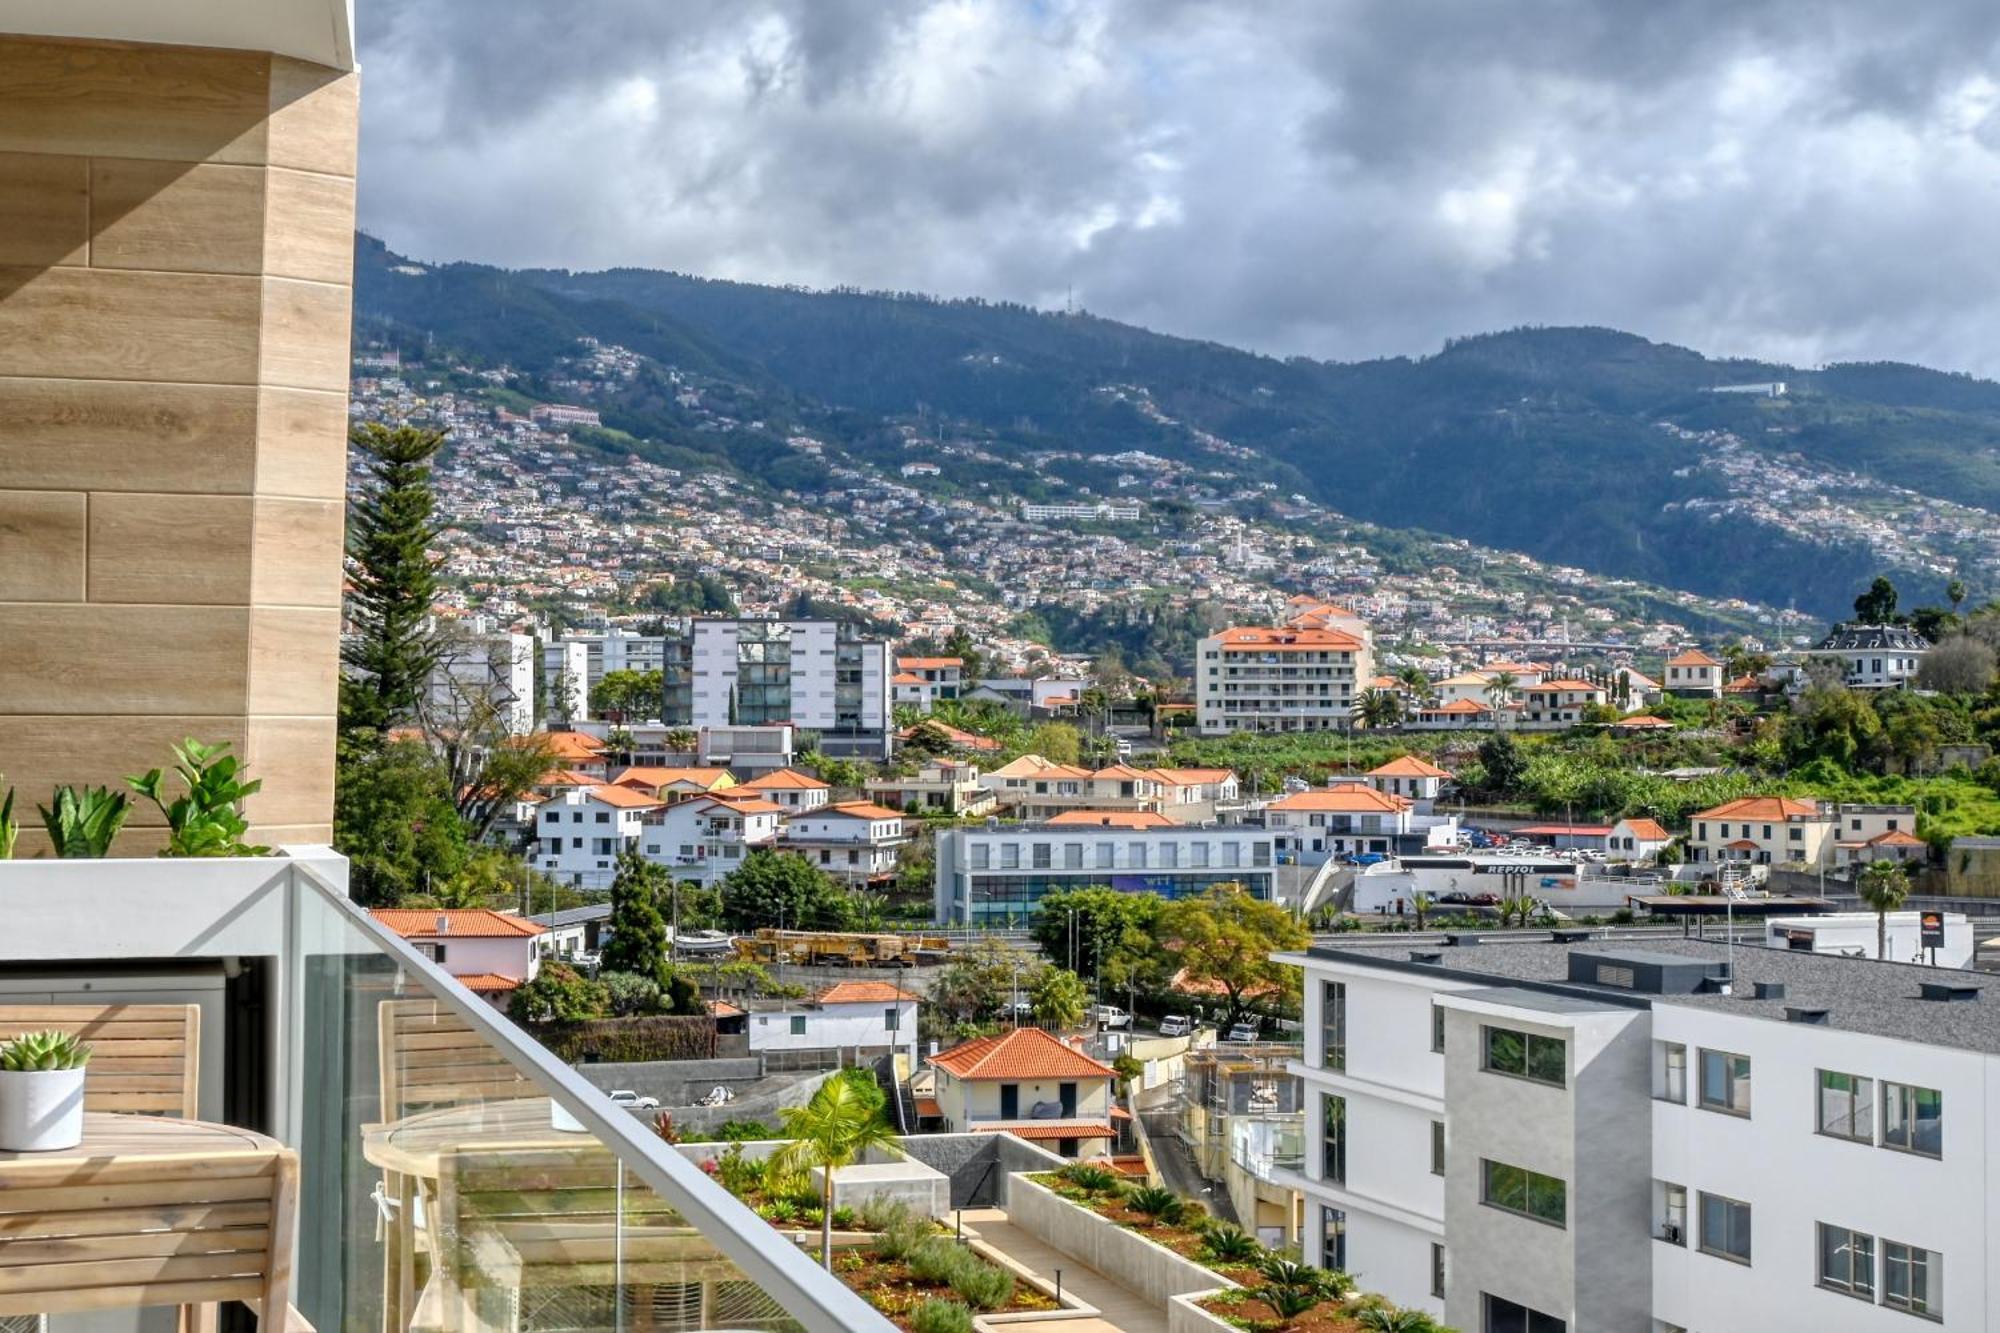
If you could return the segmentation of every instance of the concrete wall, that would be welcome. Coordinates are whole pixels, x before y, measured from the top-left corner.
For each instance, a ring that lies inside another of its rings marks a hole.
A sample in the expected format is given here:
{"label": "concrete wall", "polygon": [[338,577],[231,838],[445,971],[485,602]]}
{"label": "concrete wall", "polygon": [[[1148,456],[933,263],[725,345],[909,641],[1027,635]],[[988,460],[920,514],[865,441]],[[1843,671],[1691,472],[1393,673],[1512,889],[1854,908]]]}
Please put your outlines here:
{"label": "concrete wall", "polygon": [[[265,53],[0,36],[0,450],[0,755],[24,802],[46,801],[57,784],[125,786],[124,775],[171,763],[168,745],[189,736],[230,743],[264,785],[246,804],[255,840],[275,845],[330,840],[344,482],[358,76]],[[158,811],[136,806],[118,848],[143,855],[164,840]],[[46,834],[25,828],[18,855],[39,854]]]}
{"label": "concrete wall", "polygon": [[1024,1176],[1016,1176],[1009,1184],[1008,1215],[1013,1222],[1053,1248],[1104,1274],[1114,1274],[1121,1285],[1160,1306],[1172,1296],[1236,1285],[1199,1264],[1064,1199]]}
{"label": "concrete wall", "polygon": [[975,1133],[906,1136],[901,1147],[910,1156],[944,1173],[949,1179],[951,1208],[1008,1207],[1009,1182],[1021,1173],[1056,1170],[1070,1163],[1064,1158],[1007,1134]]}

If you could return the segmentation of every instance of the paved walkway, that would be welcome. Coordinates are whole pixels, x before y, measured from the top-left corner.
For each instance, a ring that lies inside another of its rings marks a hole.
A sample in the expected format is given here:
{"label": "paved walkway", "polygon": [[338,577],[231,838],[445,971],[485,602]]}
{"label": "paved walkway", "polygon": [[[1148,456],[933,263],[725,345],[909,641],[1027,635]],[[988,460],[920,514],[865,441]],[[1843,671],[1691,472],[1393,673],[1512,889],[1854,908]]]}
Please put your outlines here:
{"label": "paved walkway", "polygon": [[1062,1289],[1100,1310],[1100,1321],[1068,1320],[1056,1325],[1066,1333],[1167,1333],[1168,1323],[1165,1306],[1155,1306],[1108,1277],[1051,1248],[1009,1220],[1005,1212],[995,1209],[965,1210],[963,1217],[967,1228],[1029,1270],[1053,1281],[1056,1268],[1062,1270]]}

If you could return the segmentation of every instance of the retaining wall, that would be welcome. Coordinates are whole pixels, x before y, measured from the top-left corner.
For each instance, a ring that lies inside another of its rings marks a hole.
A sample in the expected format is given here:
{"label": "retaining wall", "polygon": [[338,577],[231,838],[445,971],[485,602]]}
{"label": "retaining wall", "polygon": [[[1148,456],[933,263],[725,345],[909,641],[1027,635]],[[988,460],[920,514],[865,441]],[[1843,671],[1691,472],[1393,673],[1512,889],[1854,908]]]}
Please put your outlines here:
{"label": "retaining wall", "polygon": [[1009,1182],[1007,1212],[1011,1220],[1052,1248],[1105,1275],[1155,1304],[1164,1304],[1173,1296],[1196,1292],[1208,1292],[1236,1285],[1205,1267],[1141,1235],[1060,1197],[1049,1189],[1017,1173]]}

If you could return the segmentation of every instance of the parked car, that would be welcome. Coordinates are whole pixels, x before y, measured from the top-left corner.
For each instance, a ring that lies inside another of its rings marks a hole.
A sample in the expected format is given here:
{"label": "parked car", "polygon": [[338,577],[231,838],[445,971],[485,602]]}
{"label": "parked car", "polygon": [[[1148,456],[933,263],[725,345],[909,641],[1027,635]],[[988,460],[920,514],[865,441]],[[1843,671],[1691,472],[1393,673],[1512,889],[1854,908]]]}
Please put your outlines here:
{"label": "parked car", "polygon": [[1162,1019],[1158,1027],[1158,1035],[1165,1037],[1179,1037],[1191,1034],[1194,1028],[1193,1020],[1188,1015],[1169,1015]]}
{"label": "parked car", "polygon": [[1259,1024],[1253,1020],[1244,1020],[1237,1023],[1229,1029],[1225,1039],[1230,1042],[1244,1043],[1257,1041],[1260,1034]]}
{"label": "parked car", "polygon": [[631,1089],[615,1089],[608,1094],[610,1099],[614,1104],[632,1109],[650,1110],[659,1108],[660,1102],[656,1097],[642,1095]]}
{"label": "parked car", "polygon": [[1129,1027],[1132,1020],[1129,1013],[1114,1005],[1098,1005],[1094,1011],[1093,1017],[1097,1023],[1104,1027],[1117,1028]]}
{"label": "parked car", "polygon": [[1351,853],[1343,858],[1344,863],[1352,866],[1363,867],[1380,863],[1388,859],[1385,854],[1368,852],[1370,853]]}

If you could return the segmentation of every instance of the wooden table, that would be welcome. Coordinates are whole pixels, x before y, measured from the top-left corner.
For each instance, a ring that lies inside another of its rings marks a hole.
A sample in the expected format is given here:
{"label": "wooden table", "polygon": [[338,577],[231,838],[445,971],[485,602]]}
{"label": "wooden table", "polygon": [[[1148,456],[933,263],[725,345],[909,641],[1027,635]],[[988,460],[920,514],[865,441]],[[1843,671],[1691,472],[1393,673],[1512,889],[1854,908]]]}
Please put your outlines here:
{"label": "wooden table", "polygon": [[[558,1130],[552,1126],[550,1098],[531,1097],[453,1106],[416,1113],[393,1123],[362,1126],[362,1153],[366,1161],[398,1175],[436,1181],[440,1174],[440,1160],[446,1153],[466,1149],[513,1149],[586,1148],[599,1142],[591,1133]],[[607,1160],[615,1157],[606,1146]]]}
{"label": "wooden table", "polygon": [[34,1153],[0,1152],[0,1315],[52,1313],[159,1305],[189,1307],[236,1299],[264,1310],[288,1311],[298,1180],[297,1156],[274,1140],[247,1130],[196,1121],[113,1113],[85,1113],[83,1142],[74,1149]]}

